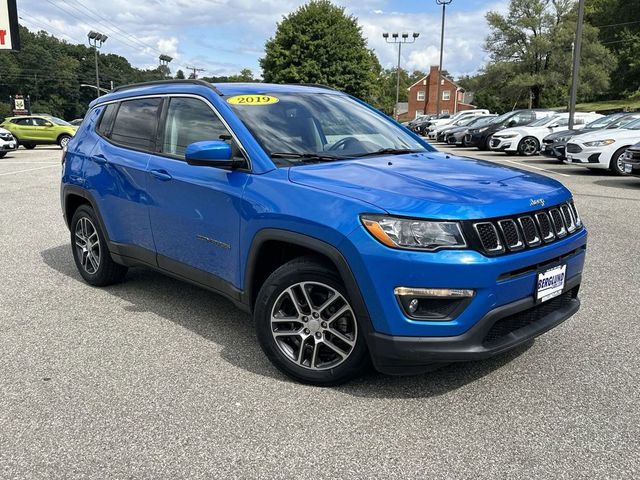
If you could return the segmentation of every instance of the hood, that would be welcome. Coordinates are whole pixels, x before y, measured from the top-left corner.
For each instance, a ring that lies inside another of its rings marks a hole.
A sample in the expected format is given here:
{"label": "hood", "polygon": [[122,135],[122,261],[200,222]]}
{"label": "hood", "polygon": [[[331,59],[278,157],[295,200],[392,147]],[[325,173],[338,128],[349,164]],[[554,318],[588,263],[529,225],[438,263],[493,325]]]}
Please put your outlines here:
{"label": "hood", "polygon": [[610,139],[619,140],[635,140],[631,143],[636,143],[640,138],[640,130],[618,129],[606,129],[602,130],[599,130],[578,135],[572,138],[572,141],[587,142]]}
{"label": "hood", "polygon": [[8,130],[4,128],[0,127],[0,133],[3,134],[10,134],[12,133]]}
{"label": "hood", "polygon": [[531,206],[533,200],[539,202],[541,198],[547,206],[560,203],[571,197],[570,192],[555,180],[525,171],[478,160],[451,156],[438,152],[378,157],[289,168],[289,177],[292,182],[360,200],[375,206],[391,214],[422,218],[445,219],[466,219],[487,218],[510,215],[537,209]]}

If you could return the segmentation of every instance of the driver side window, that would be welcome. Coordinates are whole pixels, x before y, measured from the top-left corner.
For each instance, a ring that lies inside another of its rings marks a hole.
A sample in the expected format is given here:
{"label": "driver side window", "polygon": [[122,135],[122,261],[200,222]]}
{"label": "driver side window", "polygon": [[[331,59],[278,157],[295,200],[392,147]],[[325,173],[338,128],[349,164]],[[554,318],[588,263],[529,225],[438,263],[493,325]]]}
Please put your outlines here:
{"label": "driver side window", "polygon": [[44,119],[40,118],[33,118],[32,120],[34,125],[42,127],[50,125],[50,122]]}
{"label": "driver side window", "polygon": [[240,151],[233,143],[231,135],[222,122],[209,106],[202,101],[194,98],[171,98],[167,111],[161,152],[184,159],[186,147],[192,143],[209,140],[209,141],[222,140],[232,144],[234,157],[242,158]]}

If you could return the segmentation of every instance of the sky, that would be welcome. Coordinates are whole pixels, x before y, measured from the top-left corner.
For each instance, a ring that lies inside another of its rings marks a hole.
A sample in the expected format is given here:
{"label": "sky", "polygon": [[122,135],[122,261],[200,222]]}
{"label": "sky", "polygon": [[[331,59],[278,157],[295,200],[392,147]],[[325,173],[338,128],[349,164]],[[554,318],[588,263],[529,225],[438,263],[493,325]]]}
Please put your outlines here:
{"label": "sky", "polygon": [[[260,75],[259,59],[264,55],[264,43],[274,35],[278,22],[306,1],[299,0],[17,0],[20,23],[32,30],[42,30],[73,43],[86,43],[87,33],[93,29],[109,36],[101,51],[125,56],[135,67],[154,68],[158,63],[158,56],[162,53],[175,58],[169,65],[173,72],[191,66],[205,69],[198,76],[227,75],[237,73],[244,68],[250,68],[256,76]],[[420,36],[415,43],[402,48],[402,67],[411,70],[428,70],[430,65],[437,65],[439,60],[441,9],[434,0],[334,0],[335,4],[345,7],[347,13],[356,16],[370,47],[375,51],[383,67],[394,68],[397,62],[397,47],[385,43],[382,32],[419,32]],[[484,17],[488,10],[505,11],[509,0],[454,0],[447,8],[443,67],[456,77],[476,72],[488,59],[483,47],[488,28]]]}

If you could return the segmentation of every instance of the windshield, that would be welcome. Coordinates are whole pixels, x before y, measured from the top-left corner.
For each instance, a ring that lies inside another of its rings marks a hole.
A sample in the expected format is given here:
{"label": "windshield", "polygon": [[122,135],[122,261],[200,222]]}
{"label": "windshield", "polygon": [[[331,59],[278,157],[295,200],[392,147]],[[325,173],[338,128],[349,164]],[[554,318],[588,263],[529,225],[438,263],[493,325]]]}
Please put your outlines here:
{"label": "windshield", "polygon": [[58,125],[67,126],[71,126],[71,124],[59,118],[50,116],[52,117],[48,117],[52,122]]}
{"label": "windshield", "polygon": [[483,117],[475,118],[472,124],[475,127],[480,127],[493,123],[498,117],[493,116],[495,117]]}
{"label": "windshield", "polygon": [[640,130],[640,120],[638,119],[636,119],[636,120],[632,122],[627,124],[623,127],[621,127],[625,129],[636,130]]}
{"label": "windshield", "polygon": [[587,124],[584,128],[591,129],[599,129],[604,128],[613,123],[621,117],[618,113],[613,115],[611,115],[599,118]]}
{"label": "windshield", "polygon": [[545,126],[548,124],[552,123],[558,119],[558,116],[552,116],[550,117],[544,117],[538,120],[527,125],[527,127],[536,127]]}
{"label": "windshield", "polygon": [[632,123],[639,119],[640,119],[640,114],[636,114],[632,115],[627,115],[620,118],[608,125],[606,129],[611,129],[626,128],[627,125]]}
{"label": "windshield", "polygon": [[512,111],[505,113],[497,117],[492,118],[494,119],[489,123],[501,123],[510,118],[518,113],[517,111]]}
{"label": "windshield", "polygon": [[455,122],[454,124],[458,126],[463,126],[470,125],[477,121],[479,117],[473,116],[468,116],[465,118],[463,118]]}
{"label": "windshield", "polygon": [[276,93],[262,96],[269,99],[269,103],[251,104],[236,102],[242,95],[228,99],[228,104],[252,133],[277,166],[288,166],[311,161],[328,161],[368,155],[431,151],[432,149],[414,138],[402,127],[393,121],[378,114],[347,96],[330,93]]}

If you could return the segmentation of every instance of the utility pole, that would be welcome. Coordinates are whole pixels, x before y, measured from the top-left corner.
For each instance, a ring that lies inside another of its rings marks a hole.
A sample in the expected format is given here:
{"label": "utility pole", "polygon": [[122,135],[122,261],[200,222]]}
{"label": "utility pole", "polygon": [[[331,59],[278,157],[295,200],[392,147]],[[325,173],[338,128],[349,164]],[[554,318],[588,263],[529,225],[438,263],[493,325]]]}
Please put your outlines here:
{"label": "utility pole", "polygon": [[[401,50],[402,44],[407,44],[415,43],[420,34],[416,32],[414,32],[411,39],[409,39],[409,33],[398,34],[400,33],[383,33],[383,37],[387,43],[398,44],[398,55],[396,87],[396,100],[394,110],[394,116],[397,121],[399,118],[398,106],[399,100],[400,81],[401,69]],[[391,40],[388,39],[391,35]]]}
{"label": "utility pole", "polygon": [[196,66],[186,66],[186,69],[191,70],[193,71],[192,76],[193,79],[197,79],[197,72],[201,72],[205,71],[205,69],[194,67]]}
{"label": "utility pole", "polygon": [[90,31],[88,34],[89,44],[94,47],[95,57],[96,87],[97,97],[101,96],[100,89],[99,77],[98,54],[98,50],[108,38],[108,36],[95,31]]}
{"label": "utility pole", "polygon": [[440,51],[439,68],[437,86],[436,115],[440,115],[441,87],[442,81],[443,50],[444,48],[445,17],[446,13],[446,6],[450,4],[453,0],[436,0],[437,5],[442,5],[442,15],[441,34]]}
{"label": "utility pole", "polygon": [[579,78],[579,73],[581,57],[581,52],[582,36],[585,4],[585,0],[579,0],[578,9],[578,14],[576,34],[575,45],[573,56],[573,61],[572,82],[570,95],[569,116],[569,121],[568,128],[571,130],[574,126],[574,121],[577,98],[577,93]]}

